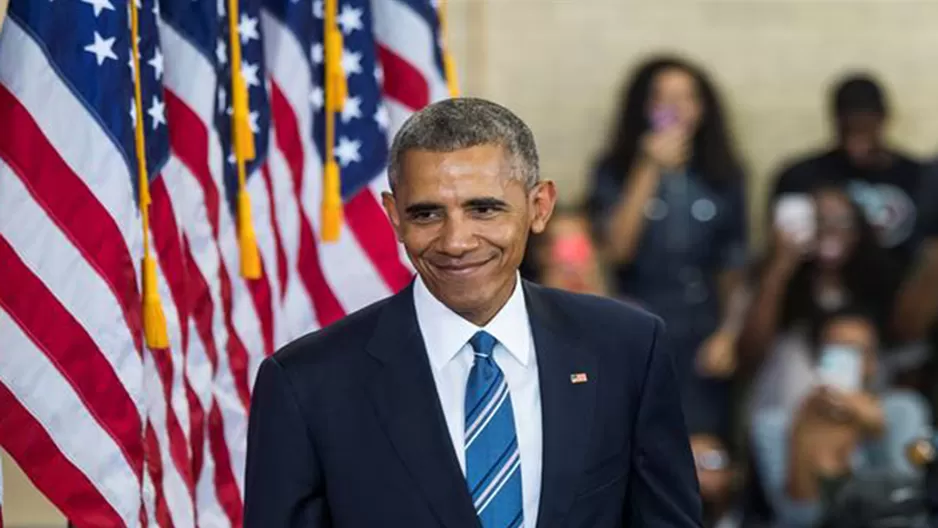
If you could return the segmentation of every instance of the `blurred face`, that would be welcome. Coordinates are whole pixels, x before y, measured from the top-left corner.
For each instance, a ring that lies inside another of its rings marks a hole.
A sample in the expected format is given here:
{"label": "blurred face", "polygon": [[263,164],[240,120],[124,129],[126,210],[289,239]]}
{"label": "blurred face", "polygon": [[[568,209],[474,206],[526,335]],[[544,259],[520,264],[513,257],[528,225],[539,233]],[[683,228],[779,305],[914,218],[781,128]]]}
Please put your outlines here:
{"label": "blurred face", "polygon": [[883,158],[883,140],[885,117],[877,112],[856,112],[841,117],[838,123],[841,145],[851,162],[858,167],[865,168],[873,168],[880,164]]}
{"label": "blurred face", "polygon": [[864,358],[864,377],[868,380],[872,378],[876,368],[876,351],[878,347],[878,341],[877,330],[871,322],[861,317],[842,317],[830,322],[824,330],[822,337],[823,345],[838,345],[847,346],[860,351]]}
{"label": "blurred face", "polygon": [[695,132],[702,118],[703,108],[696,81],[692,75],[684,70],[675,68],[661,70],[654,78],[649,103],[648,112],[649,118],[653,123],[655,114],[662,111],[672,113],[676,124],[690,134]]}
{"label": "blurred face", "polygon": [[847,196],[838,191],[821,191],[815,197],[817,208],[818,234],[816,252],[817,260],[821,267],[827,269],[838,269],[847,261],[857,241],[857,229],[853,208]]}
{"label": "blurred face", "polygon": [[599,268],[590,234],[588,222],[578,215],[562,215],[552,219],[547,230],[547,245],[538,256],[543,270],[541,280],[545,286],[583,293],[601,294],[602,288]]}
{"label": "blurred face", "polygon": [[484,145],[451,152],[409,151],[402,155],[400,178],[393,193],[384,193],[383,202],[395,230],[417,271],[433,295],[456,313],[480,326],[488,322],[506,302],[513,290],[529,232],[543,232],[554,206],[556,195],[552,182],[542,182],[528,191],[523,182],[512,177],[511,166],[502,146]]}

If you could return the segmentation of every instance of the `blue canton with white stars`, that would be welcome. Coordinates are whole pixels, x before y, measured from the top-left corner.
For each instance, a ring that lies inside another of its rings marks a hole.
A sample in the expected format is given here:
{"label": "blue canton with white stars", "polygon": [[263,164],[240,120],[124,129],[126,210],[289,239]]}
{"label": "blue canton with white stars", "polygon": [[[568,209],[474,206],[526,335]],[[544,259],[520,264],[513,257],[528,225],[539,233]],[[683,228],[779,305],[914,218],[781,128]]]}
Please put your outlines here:
{"label": "blue canton with white stars", "polygon": [[[39,44],[63,80],[115,144],[127,163],[135,195],[138,190],[135,126],[137,116],[135,111],[129,3],[118,0],[80,0],[58,1],[36,0],[12,0],[8,15],[20,24]],[[142,106],[148,170],[150,179],[157,177],[168,156],[168,135],[162,86],[163,60],[159,44],[156,18],[159,10],[155,0],[137,0],[139,21]]]}
{"label": "blue canton with white stars", "polygon": [[[238,29],[241,46],[241,70],[249,96],[249,115],[250,127],[254,135],[256,157],[246,163],[248,179],[265,163],[269,137],[270,114],[263,44],[261,35],[260,0],[239,0]],[[238,186],[237,164],[233,148],[230,45],[227,0],[218,0],[218,33],[216,47],[216,67],[218,75],[216,102],[215,125],[221,139],[225,161],[224,181],[229,205],[235,211]]]}
{"label": "blue canton with white stars", "polygon": [[[370,0],[343,0],[339,2],[338,24],[343,36],[342,66],[347,80],[348,92],[343,111],[336,116],[334,155],[340,168],[342,197],[347,200],[383,172],[387,161],[389,115],[382,101],[383,74],[377,59],[377,48],[372,28]],[[314,111],[314,138],[321,155],[324,155],[325,123],[323,82],[324,65],[322,1],[313,0],[313,14],[315,19],[312,44],[310,52],[316,78],[315,87],[310,97]]]}

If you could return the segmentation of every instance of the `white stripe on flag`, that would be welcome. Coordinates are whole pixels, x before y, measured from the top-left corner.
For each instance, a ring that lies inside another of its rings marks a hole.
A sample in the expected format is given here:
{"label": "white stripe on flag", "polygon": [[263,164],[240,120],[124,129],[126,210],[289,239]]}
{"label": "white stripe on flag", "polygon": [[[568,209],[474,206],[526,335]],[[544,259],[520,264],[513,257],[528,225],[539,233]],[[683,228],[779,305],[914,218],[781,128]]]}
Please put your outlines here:
{"label": "white stripe on flag", "polygon": [[4,310],[0,307],[0,333],[3,337],[4,347],[17,353],[0,355],[0,380],[48,433],[58,449],[82,473],[129,526],[136,526],[140,502],[137,492],[127,494],[127,490],[137,490],[140,484],[118,446],[89,412],[82,401],[58,370],[22,331]]}

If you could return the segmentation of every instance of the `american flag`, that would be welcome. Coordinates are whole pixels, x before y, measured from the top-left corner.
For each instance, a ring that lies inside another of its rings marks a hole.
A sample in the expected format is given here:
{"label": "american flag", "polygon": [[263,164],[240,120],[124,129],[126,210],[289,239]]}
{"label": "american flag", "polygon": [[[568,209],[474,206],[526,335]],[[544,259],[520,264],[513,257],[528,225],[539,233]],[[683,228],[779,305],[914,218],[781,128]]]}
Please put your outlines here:
{"label": "american flag", "polygon": [[[427,0],[134,0],[12,0],[0,36],[0,121],[9,132],[0,138],[0,443],[33,482],[76,526],[241,526],[247,406],[259,361],[283,344],[403,287],[413,275],[380,206],[389,138],[412,111],[452,94],[446,82],[438,6]],[[322,240],[323,169],[325,161],[324,20],[331,9],[342,37],[341,63],[347,94],[342,110],[335,115],[334,157],[340,165],[344,217],[337,241]],[[246,86],[247,114],[255,155],[246,161],[242,185],[233,126],[236,75]],[[165,317],[165,343],[144,338],[153,326],[144,309],[144,242],[156,264],[155,291]],[[260,261],[260,276],[243,273],[239,219],[245,209],[238,196],[247,193]],[[138,147],[142,145],[147,178],[141,186]]]}

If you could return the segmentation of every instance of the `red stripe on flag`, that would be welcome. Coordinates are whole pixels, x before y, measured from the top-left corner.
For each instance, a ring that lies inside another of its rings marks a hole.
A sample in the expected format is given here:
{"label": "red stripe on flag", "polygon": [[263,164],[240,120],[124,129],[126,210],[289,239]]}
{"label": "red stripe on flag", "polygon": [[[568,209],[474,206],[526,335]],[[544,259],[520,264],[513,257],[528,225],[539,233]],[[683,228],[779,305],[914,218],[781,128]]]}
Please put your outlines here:
{"label": "red stripe on flag", "polygon": [[147,450],[146,460],[148,472],[154,485],[155,497],[155,512],[156,524],[161,528],[171,528],[173,523],[163,489],[163,465],[158,442],[151,422],[148,419],[145,432],[145,439]]}
{"label": "red stripe on flag", "polygon": [[292,176],[293,191],[300,218],[299,246],[297,270],[304,285],[313,303],[316,316],[320,326],[325,326],[342,318],[345,312],[328,283],[321,268],[316,240],[303,204],[302,191],[304,172],[304,153],[297,118],[277,83],[271,81],[270,100],[276,144],[284,156]]}
{"label": "red stripe on flag", "polygon": [[274,351],[273,320],[273,302],[268,272],[265,268],[263,261],[261,261],[261,277],[258,279],[245,279],[257,312],[261,327],[265,355],[272,355]]}
{"label": "red stripe on flag", "polygon": [[378,44],[379,59],[382,66],[384,77],[383,89],[385,95],[398,101],[404,105],[414,110],[420,109],[430,103],[430,92],[428,83],[419,70],[384,45]]}
{"label": "red stripe on flag", "polygon": [[226,349],[229,359],[229,364],[238,394],[245,409],[250,409],[250,383],[248,371],[249,367],[248,353],[245,346],[235,332],[232,316],[232,310],[231,283],[228,272],[223,262],[220,259],[218,272],[222,302],[222,307],[228,338]]}
{"label": "red stripe on flag", "polygon": [[[233,526],[240,526],[242,506],[237,485],[231,465],[230,457],[223,433],[224,429],[223,419],[213,395],[208,417],[207,429],[209,433],[209,447],[214,463],[214,471],[213,480],[219,501]],[[184,236],[184,246],[189,266],[189,272],[192,313],[196,328],[212,367],[213,376],[217,375],[218,359],[218,352],[212,328],[215,307],[206,281],[191,255],[191,249],[187,240]],[[202,456],[200,451],[199,460],[199,471],[201,471]],[[198,448],[202,449],[201,439]],[[200,439],[204,436],[200,430]]]}
{"label": "red stripe on flag", "polygon": [[[212,329],[212,320],[214,308],[210,294],[206,283],[192,256],[191,250],[188,240],[184,235],[183,240],[184,255],[187,266],[187,292],[189,296],[187,302],[190,309],[190,315],[196,327],[196,331],[211,365],[212,373],[217,369],[218,356]],[[190,409],[190,451],[192,456],[193,478],[194,482],[198,482],[204,463],[204,412],[200,401],[189,383],[187,383],[187,397]]]}
{"label": "red stripe on flag", "polygon": [[173,405],[172,385],[173,383],[174,369],[170,355],[173,352],[169,349],[151,350],[154,365],[162,383],[162,392],[166,407],[166,426],[169,442],[169,452],[174,464],[194,501],[194,481],[192,476],[191,459],[186,439]]}
{"label": "red stripe on flag", "polygon": [[[95,268],[111,289],[122,309],[138,353],[142,351],[142,326],[140,300],[134,268],[126,243],[114,220],[48,141],[32,117],[7,88],[0,85],[0,121],[6,129],[17,132],[0,134],[0,155],[20,177],[30,193],[78,250],[91,266]],[[116,173],[115,178],[126,177]]]}
{"label": "red stripe on flag", "polygon": [[218,368],[218,351],[213,332],[213,324],[215,309],[214,303],[207,283],[194,259],[188,237],[184,236],[183,241],[184,254],[187,265],[189,303],[191,316],[195,324],[197,333],[202,341],[205,352],[209,359],[213,372]]}
{"label": "red stripe on flag", "polygon": [[165,90],[165,97],[167,118],[172,125],[169,130],[170,140],[170,145],[174,155],[186,166],[199,182],[204,194],[204,201],[214,237],[218,239],[220,196],[213,180],[209,164],[209,135],[205,123],[170,90]]}
{"label": "red stripe on flag", "polygon": [[364,188],[345,204],[344,209],[347,223],[361,246],[392,292],[396,292],[407,286],[412,278],[411,272],[401,263],[395,233],[383,209],[369,188]]}
{"label": "red stripe on flag", "polygon": [[275,199],[272,178],[268,163],[264,163],[262,167],[262,174],[268,197],[268,205],[270,213],[270,220],[274,238],[276,258],[277,275],[280,287],[279,296],[281,301],[284,299],[287,288],[287,260],[277,213],[278,208]]}
{"label": "red stripe on flag", "polygon": [[79,399],[107,433],[112,437],[136,475],[142,475],[143,447],[140,440],[142,423],[133,400],[127,393],[113,369],[84,328],[20,259],[4,237],[0,236],[0,298],[0,304],[31,339],[74,389]]}
{"label": "red stripe on flag", "polygon": [[183,357],[188,349],[188,308],[186,292],[186,267],[182,250],[179,231],[172,205],[165,182],[162,178],[157,178],[150,183],[151,198],[150,215],[153,238],[159,261],[160,270],[163,274],[168,285],[173,302],[176,306],[182,339]]}
{"label": "red stripe on flag", "polygon": [[217,403],[213,401],[209,414],[209,447],[215,462],[215,472],[214,479],[216,495],[233,527],[241,527],[242,517],[243,506],[232,468],[228,447],[223,434],[224,427],[222,416]]}
{"label": "red stripe on flag", "polygon": [[6,386],[0,383],[0,407],[3,411],[0,415],[0,437],[3,447],[26,473],[38,490],[60,509],[63,514],[79,526],[124,526],[123,521],[119,515],[100,493],[89,479],[63,455],[44,428],[9,390]]}

